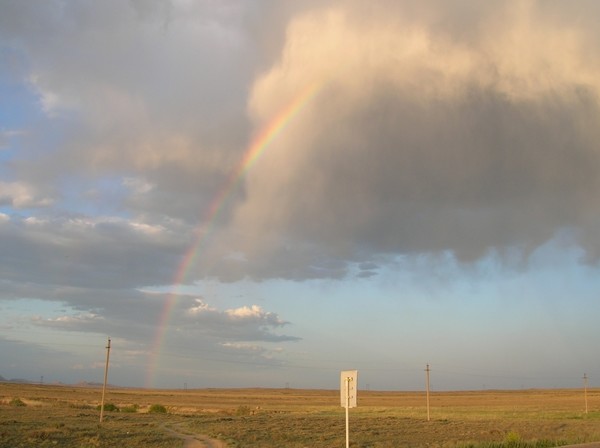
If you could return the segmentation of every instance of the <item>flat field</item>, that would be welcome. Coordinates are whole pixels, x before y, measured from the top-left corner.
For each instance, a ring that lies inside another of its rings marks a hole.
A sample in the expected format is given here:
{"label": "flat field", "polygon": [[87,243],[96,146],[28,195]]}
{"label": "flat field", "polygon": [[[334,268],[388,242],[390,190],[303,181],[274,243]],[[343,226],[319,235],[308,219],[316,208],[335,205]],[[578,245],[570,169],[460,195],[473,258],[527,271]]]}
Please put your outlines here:
{"label": "flat field", "polygon": [[[101,389],[85,387],[0,383],[0,447],[119,447],[172,448],[184,446],[184,441],[168,429],[183,434],[201,434],[224,441],[228,447],[292,448],[345,447],[345,411],[339,405],[339,390],[254,389],[155,390],[112,388],[107,390],[105,404],[116,410],[105,411],[103,423],[99,424]],[[422,447],[511,447],[516,448],[541,447],[600,441],[600,389],[588,389],[588,411],[586,415],[583,390],[562,389],[558,390],[541,390],[433,392],[430,398],[431,421],[427,421],[426,400],[424,392],[359,391],[358,407],[350,410],[350,446],[357,448]]]}

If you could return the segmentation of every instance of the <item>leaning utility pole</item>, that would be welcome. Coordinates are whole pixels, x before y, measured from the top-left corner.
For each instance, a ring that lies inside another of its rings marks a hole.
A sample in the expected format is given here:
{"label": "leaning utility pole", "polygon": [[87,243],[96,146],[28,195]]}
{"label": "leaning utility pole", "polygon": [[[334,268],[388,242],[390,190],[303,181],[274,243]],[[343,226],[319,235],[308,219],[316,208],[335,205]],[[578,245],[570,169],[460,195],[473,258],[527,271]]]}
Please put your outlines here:
{"label": "leaning utility pole", "polygon": [[587,373],[584,373],[583,379],[584,391],[585,409],[585,413],[588,414],[588,402],[587,398],[588,378],[586,374]]}
{"label": "leaning utility pole", "polygon": [[426,374],[426,389],[427,409],[427,421],[430,421],[430,367],[428,363],[425,370]]}
{"label": "leaning utility pole", "polygon": [[106,349],[107,349],[106,363],[105,367],[104,378],[102,393],[100,412],[100,422],[101,424],[103,420],[104,406],[104,401],[107,382],[108,371],[111,342],[110,338],[108,338],[108,341]]}

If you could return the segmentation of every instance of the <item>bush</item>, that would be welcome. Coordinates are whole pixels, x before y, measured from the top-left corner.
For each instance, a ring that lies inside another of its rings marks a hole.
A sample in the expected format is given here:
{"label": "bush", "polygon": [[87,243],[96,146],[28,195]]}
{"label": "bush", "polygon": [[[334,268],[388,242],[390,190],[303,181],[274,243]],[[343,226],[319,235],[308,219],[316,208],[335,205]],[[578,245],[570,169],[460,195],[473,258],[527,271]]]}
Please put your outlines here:
{"label": "bush", "polygon": [[151,405],[148,411],[148,413],[153,413],[166,414],[167,412],[167,410],[165,406],[158,404],[155,404]]}
{"label": "bush", "polygon": [[249,406],[243,405],[242,405],[237,408],[236,413],[237,416],[247,416],[251,414],[251,412]]}
{"label": "bush", "polygon": [[505,444],[510,445],[515,445],[520,443],[522,439],[519,433],[515,431],[511,431],[506,434],[506,435],[504,439]]}
{"label": "bush", "polygon": [[[104,411],[111,412],[119,412],[119,408],[115,405],[111,403],[105,403],[104,406]],[[101,409],[101,405],[98,405],[96,409],[99,410]]]}
{"label": "bush", "polygon": [[13,398],[9,403],[10,406],[21,407],[23,407],[27,405],[19,398]]}

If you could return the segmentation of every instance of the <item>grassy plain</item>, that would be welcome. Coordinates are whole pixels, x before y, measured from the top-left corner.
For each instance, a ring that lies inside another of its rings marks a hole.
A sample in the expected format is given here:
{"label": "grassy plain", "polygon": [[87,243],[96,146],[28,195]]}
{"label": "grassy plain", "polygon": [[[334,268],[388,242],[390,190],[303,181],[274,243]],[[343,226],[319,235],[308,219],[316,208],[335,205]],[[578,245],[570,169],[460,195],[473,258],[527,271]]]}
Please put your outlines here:
{"label": "grassy plain", "polygon": [[[169,448],[182,447],[184,443],[165,428],[188,434],[205,434],[225,441],[228,447],[292,448],[345,447],[345,412],[339,405],[339,392],[329,390],[251,389],[152,390],[112,388],[107,391],[106,401],[121,411],[105,412],[103,424],[99,424],[100,389],[81,387],[0,383],[0,447],[121,447]],[[423,447],[452,447],[511,448],[540,447],[600,441],[600,389],[588,390],[588,414],[584,414],[584,398],[582,390],[566,390],[546,390],[435,392],[431,395],[431,422],[426,419],[425,395],[421,392],[395,392],[359,391],[359,407],[350,410],[350,430],[351,448]],[[148,412],[156,403],[165,406],[167,414]]]}

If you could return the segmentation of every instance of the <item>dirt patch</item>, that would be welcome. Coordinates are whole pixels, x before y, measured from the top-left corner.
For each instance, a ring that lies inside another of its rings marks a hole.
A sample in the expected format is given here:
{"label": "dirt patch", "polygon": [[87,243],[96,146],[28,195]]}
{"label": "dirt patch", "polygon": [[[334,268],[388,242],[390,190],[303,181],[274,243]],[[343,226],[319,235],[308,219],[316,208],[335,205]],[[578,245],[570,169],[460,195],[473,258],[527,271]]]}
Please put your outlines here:
{"label": "dirt patch", "polygon": [[23,402],[28,406],[49,406],[49,403],[40,401],[38,400],[22,399]]}
{"label": "dirt patch", "polygon": [[580,444],[574,445],[567,445],[560,448],[600,448],[600,442],[595,443]]}
{"label": "dirt patch", "polygon": [[163,426],[164,430],[170,434],[184,440],[184,448],[227,448],[227,445],[222,441],[217,439],[213,439],[205,435],[199,434],[194,434],[192,435],[180,432],[180,428],[172,428]]}

